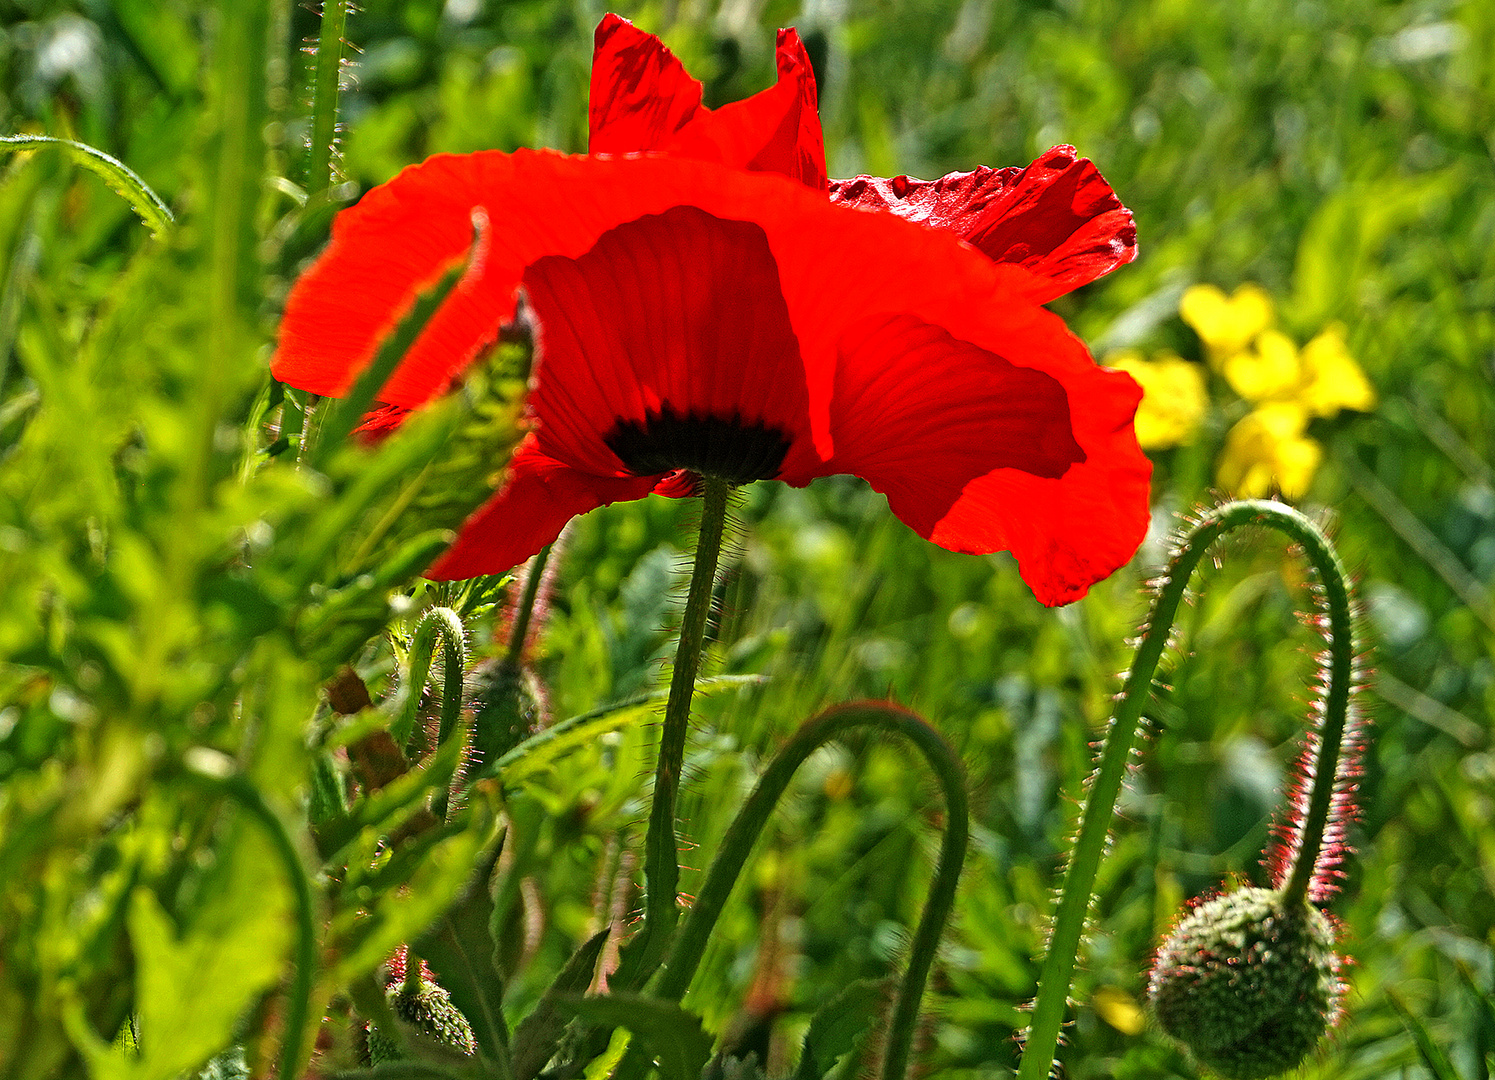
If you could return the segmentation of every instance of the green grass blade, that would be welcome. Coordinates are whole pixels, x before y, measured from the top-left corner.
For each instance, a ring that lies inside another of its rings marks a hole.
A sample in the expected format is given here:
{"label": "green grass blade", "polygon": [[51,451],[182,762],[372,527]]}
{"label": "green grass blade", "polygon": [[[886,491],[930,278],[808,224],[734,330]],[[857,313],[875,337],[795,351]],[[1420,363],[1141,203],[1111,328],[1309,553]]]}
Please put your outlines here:
{"label": "green grass blade", "polygon": [[41,135],[23,135],[0,136],[0,149],[12,151],[30,151],[53,147],[61,150],[75,162],[100,176],[114,191],[127,200],[135,211],[156,236],[164,235],[174,223],[174,217],[164,202],[131,168],[110,155],[83,143]]}
{"label": "green grass blade", "polygon": [[351,432],[373,405],[378,394],[465,272],[467,264],[463,261],[452,266],[432,288],[419,294],[411,308],[382,342],[371,364],[361,373],[346,397],[330,401],[313,450],[312,462],[320,468],[343,446]]}
{"label": "green grass blade", "polygon": [[1425,1023],[1413,1013],[1400,994],[1393,990],[1387,989],[1388,999],[1413,1038],[1422,1061],[1437,1080],[1461,1080],[1447,1056],[1435,1042]]}

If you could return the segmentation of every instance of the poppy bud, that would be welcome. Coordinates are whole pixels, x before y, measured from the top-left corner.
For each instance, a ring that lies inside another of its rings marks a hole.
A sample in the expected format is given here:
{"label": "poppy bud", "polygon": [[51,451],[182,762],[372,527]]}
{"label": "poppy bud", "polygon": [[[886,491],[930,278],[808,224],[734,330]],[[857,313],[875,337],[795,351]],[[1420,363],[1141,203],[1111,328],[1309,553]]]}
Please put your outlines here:
{"label": "poppy bud", "polygon": [[1327,918],[1304,900],[1290,905],[1279,891],[1250,887],[1213,897],[1184,915],[1158,951],[1147,992],[1162,1030],[1188,1047],[1202,1064],[1225,1077],[1246,1080],[1275,1076],[1295,1067],[1314,1049],[1336,1015],[1341,992],[1334,929]]}
{"label": "poppy bud", "polygon": [[[444,1045],[471,1056],[476,1054],[476,1041],[469,1021],[452,1002],[446,990],[423,974],[414,988],[403,980],[392,983],[386,993],[395,1014],[418,1031]],[[395,1043],[371,1025],[367,1037],[370,1064],[376,1066],[389,1061],[400,1060],[402,1056]]]}
{"label": "poppy bud", "polygon": [[474,672],[472,761],[470,765],[474,775],[486,775],[482,770],[496,762],[526,738],[545,726],[548,709],[544,687],[530,670],[502,660],[481,665]]}

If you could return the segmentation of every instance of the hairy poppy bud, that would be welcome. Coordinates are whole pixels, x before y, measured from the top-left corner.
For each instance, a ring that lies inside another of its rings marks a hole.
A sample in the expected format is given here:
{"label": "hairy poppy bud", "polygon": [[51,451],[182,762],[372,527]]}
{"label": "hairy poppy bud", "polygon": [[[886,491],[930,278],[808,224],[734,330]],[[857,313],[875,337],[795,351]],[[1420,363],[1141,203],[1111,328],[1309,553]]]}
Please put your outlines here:
{"label": "hairy poppy bud", "polygon": [[485,771],[526,738],[545,726],[547,707],[545,689],[533,672],[502,660],[481,665],[474,671],[472,765],[475,776],[488,775]]}
{"label": "hairy poppy bud", "polygon": [[[476,1041],[469,1021],[451,1001],[448,991],[423,975],[413,989],[404,981],[396,981],[388,989],[388,997],[395,1014],[418,1031],[445,1045],[472,1057],[477,1051]],[[376,1066],[402,1057],[396,1044],[375,1027],[370,1026],[367,1040],[370,1064]]]}
{"label": "hairy poppy bud", "polygon": [[1279,891],[1260,888],[1244,888],[1209,899],[1186,914],[1160,947],[1149,983],[1149,998],[1163,1030],[1187,1046],[1204,1065],[1225,1077],[1246,1080],[1275,1076],[1296,1066],[1314,1049],[1336,1014],[1341,988],[1333,927],[1324,915],[1305,901],[1289,905]]}

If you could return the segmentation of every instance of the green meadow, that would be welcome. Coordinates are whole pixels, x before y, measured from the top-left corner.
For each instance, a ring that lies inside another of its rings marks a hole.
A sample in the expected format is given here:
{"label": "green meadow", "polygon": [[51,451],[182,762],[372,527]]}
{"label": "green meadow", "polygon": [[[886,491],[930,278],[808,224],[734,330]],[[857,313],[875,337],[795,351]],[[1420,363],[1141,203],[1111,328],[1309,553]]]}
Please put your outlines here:
{"label": "green meadow", "polygon": [[[361,1076],[373,1025],[402,1048],[368,1077],[697,1078],[720,1080],[873,1076],[950,813],[927,762],[910,742],[857,730],[808,756],[761,831],[677,1007],[633,986],[655,758],[702,501],[649,495],[577,517],[554,547],[533,597],[523,571],[451,583],[420,579],[521,435],[513,348],[376,450],[334,439],[358,418],[269,376],[288,290],[327,243],[335,213],[429,154],[541,147],[586,154],[595,3],[546,0],[364,0],[352,11],[273,0],[0,0],[0,1079]],[[1100,362],[1133,371],[1143,386],[1153,525],[1134,558],[1070,607],[1044,608],[1006,555],[960,555],[920,538],[858,477],[750,484],[731,497],[676,812],[681,896],[688,913],[747,793],[804,721],[846,701],[890,701],[927,719],[963,763],[970,805],[969,851],[912,1033],[911,1073],[946,1080],[1013,1076],[1094,760],[1178,530],[1227,498],[1285,497],[1334,540],[1355,592],[1354,799],[1329,912],[1343,957],[1341,1016],[1293,1076],[1342,1080],[1489,1080],[1495,1063],[1495,9],[1483,0],[1033,0],[659,0],[618,10],[675,51],[715,109],[773,84],[775,28],[796,26],[814,64],[829,176],[934,177],[979,166],[1022,166],[1061,143],[1093,161],[1136,219],[1138,258],[1050,305]],[[1188,902],[1230,883],[1270,884],[1264,866],[1320,696],[1321,590],[1301,550],[1278,532],[1248,526],[1216,542],[1194,575],[1153,685],[1088,912],[1058,1057],[1071,1080],[1210,1076],[1158,1026],[1146,999],[1153,954]],[[408,945],[464,1009],[479,1057],[399,1024],[389,995],[418,981],[389,958]],[[413,333],[456,279],[448,274],[389,340]]]}

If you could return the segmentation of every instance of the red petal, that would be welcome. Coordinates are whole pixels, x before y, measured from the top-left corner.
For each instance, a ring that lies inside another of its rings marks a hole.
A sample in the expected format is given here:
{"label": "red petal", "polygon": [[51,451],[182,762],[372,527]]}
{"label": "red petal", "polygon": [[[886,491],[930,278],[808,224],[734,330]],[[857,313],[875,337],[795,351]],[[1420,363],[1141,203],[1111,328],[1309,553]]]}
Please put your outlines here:
{"label": "red petal", "polygon": [[827,183],[823,138],[818,115],[815,77],[808,55],[795,29],[783,29],[778,34],[777,57],[778,79],[774,86],[748,98],[711,111],[703,109],[666,148],[671,154],[719,162],[755,171],[775,172],[787,175],[817,191],[826,191]]}
{"label": "red petal", "polygon": [[702,84],[689,76],[679,61],[656,36],[644,33],[627,20],[610,13],[596,27],[589,105],[590,147],[591,154],[614,154],[663,149],[678,131],[701,110]]}
{"label": "red petal", "polygon": [[808,400],[804,367],[785,304],[775,262],[762,227],[751,222],[724,221],[693,207],[675,207],[660,215],[648,215],[609,230],[579,259],[552,257],[539,260],[525,273],[524,286],[541,330],[532,409],[541,420],[540,441],[547,453],[596,475],[621,475],[626,468],[605,440],[623,423],[645,427],[665,409],[680,417],[710,417],[766,426],[809,445]]}
{"label": "red petal", "polygon": [[[1011,546],[1039,596],[1049,602],[1072,598],[1131,554],[1145,524],[1147,467],[1127,426],[1138,392],[1128,378],[1099,371],[1057,320],[1021,299],[1027,272],[994,263],[941,231],[922,228],[885,214],[851,213],[789,179],[665,157],[602,159],[490,152],[462,158],[439,158],[406,172],[340,219],[332,247],[292,292],[275,372],[296,386],[298,373],[332,372],[326,383],[344,384],[372,351],[380,323],[390,321],[368,292],[408,304],[409,255],[454,220],[465,222],[474,203],[496,208],[487,258],[437,317],[467,318],[487,336],[511,310],[524,269],[549,254],[577,261],[610,229],[654,215],[689,206],[723,222],[750,222],[761,230],[777,270],[778,287],[803,367],[804,411],[783,475],[795,483],[868,460],[868,476],[893,493],[893,508],[941,544],[975,551]],[[886,355],[873,338],[847,353],[848,343],[876,317],[908,316],[1011,362],[1055,377],[1069,395],[1073,436],[1087,459],[1055,480],[1005,465],[956,489],[940,459],[959,450],[937,430],[936,418],[896,417],[894,426],[863,422],[839,409],[832,421],[832,397],[855,394],[870,417],[905,396],[948,404],[972,390],[961,355],[942,363],[921,351],[917,369]],[[666,331],[645,329],[674,317],[663,295],[686,287],[702,238],[649,253],[657,267],[680,263],[651,293],[638,318],[640,341],[673,340]],[[422,338],[393,383],[405,387],[403,402],[386,389],[380,399],[400,404],[439,388],[464,359]],[[622,476],[590,481],[568,478],[578,496],[544,513],[548,535],[575,511],[649,490]],[[746,349],[754,364],[710,378],[740,379],[740,394],[775,402],[786,370],[773,356]],[[900,471],[885,459],[886,445],[910,445],[917,451]],[[691,387],[687,398],[724,404],[731,393]],[[905,382],[876,381],[877,367],[897,362]],[[766,270],[749,269],[750,293],[764,293]],[[940,490],[919,504],[919,474]],[[580,412],[593,430],[600,424],[593,400]],[[542,541],[503,553],[518,562]],[[580,452],[579,438],[561,434],[560,447]],[[411,192],[429,195],[425,206],[411,200]],[[577,391],[607,400],[609,390]],[[707,310],[734,303],[713,297]],[[595,333],[575,335],[589,349]],[[552,467],[577,464],[553,456]],[[540,512],[521,501],[529,518]]]}
{"label": "red petal", "polygon": [[403,407],[385,404],[375,406],[352,432],[365,446],[377,446],[383,442],[401,426],[412,410]]}
{"label": "red petal", "polygon": [[454,580],[507,571],[537,553],[541,548],[555,540],[566,523],[576,516],[613,502],[640,498],[649,493],[659,477],[600,478],[576,470],[540,452],[535,437],[529,435],[514,454],[504,486],[465,522],[455,542],[424,575],[434,580]]}
{"label": "red petal", "polygon": [[[417,290],[435,284],[447,267],[467,253],[475,237],[474,212],[484,205],[490,172],[504,169],[502,159],[483,155],[440,155],[406,169],[334,219],[331,243],[314,265],[295,284],[288,298],[272,369],[275,377],[296,387],[332,397],[342,394],[371,359],[377,344],[412,306]],[[486,262],[474,266],[444,303],[379,397],[382,402],[411,408],[447,387],[449,380],[495,338],[501,323],[513,313],[512,288],[483,289]]]}
{"label": "red petal", "polygon": [[1023,578],[1041,601],[1052,606],[1076,600],[1131,557],[1147,528],[1150,464],[1137,446],[1131,422],[1141,392],[1127,375],[1095,367],[1080,344],[1047,312],[1009,308],[969,322],[962,330],[987,343],[984,348],[909,314],[871,318],[845,336],[830,420],[837,453],[824,471],[861,475],[887,496],[893,512],[923,536],[951,550],[982,553],[1008,549],[1017,557]]}
{"label": "red petal", "polygon": [[831,200],[860,208],[886,210],[927,227],[951,230],[994,260],[1023,266],[1045,282],[1034,289],[1033,298],[1042,303],[1098,278],[1136,257],[1136,229],[1131,215],[1090,161],[1076,157],[1074,147],[1056,146],[1027,167],[996,170],[984,167],[968,173],[953,173],[934,181],[862,176],[830,183]]}
{"label": "red petal", "polygon": [[761,225],[777,266],[781,289],[805,367],[811,429],[820,456],[831,455],[828,412],[840,334],[872,311],[907,312],[948,327],[944,312],[1026,306],[1021,298],[1032,277],[1018,268],[994,264],[941,231],[919,228],[889,215],[845,212],[801,185],[770,174],[744,172],[701,162],[659,157],[595,159],[526,151],[510,154],[490,151],[465,156],[443,155],[408,169],[338,217],[329,248],[291,291],[272,370],[290,385],[326,394],[338,394],[370,359],[378,339],[409,304],[415,287],[464,250],[474,207],[491,207],[491,240],[481,265],[455,290],[379,397],[383,402],[410,407],[441,390],[513,312],[515,292],[526,267],[549,254],[576,259],[611,228],[679,206],[694,206],[717,218]]}

